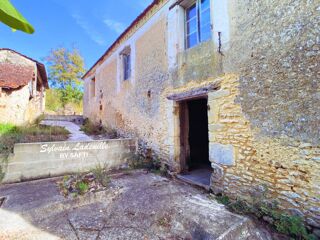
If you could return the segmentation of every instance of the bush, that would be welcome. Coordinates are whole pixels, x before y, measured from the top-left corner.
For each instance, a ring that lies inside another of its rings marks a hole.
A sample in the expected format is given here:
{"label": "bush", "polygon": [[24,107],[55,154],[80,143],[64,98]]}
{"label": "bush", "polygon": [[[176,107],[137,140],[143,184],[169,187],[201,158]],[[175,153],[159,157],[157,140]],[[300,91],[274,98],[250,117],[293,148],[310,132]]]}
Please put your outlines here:
{"label": "bush", "polygon": [[16,130],[16,126],[12,124],[0,124],[0,136],[8,133],[15,132]]}
{"label": "bush", "polygon": [[62,90],[64,89],[57,89],[53,88],[46,91],[46,110],[57,112],[68,110],[71,112],[74,112],[78,114],[82,113],[83,109],[83,100],[82,102],[83,93],[81,90],[77,89],[72,89],[70,92],[70,89]]}
{"label": "bush", "polygon": [[52,111],[56,112],[64,107],[62,102],[61,100],[62,96],[61,92],[57,89],[48,89],[46,92],[46,102],[45,100],[46,109]]}
{"label": "bush", "polygon": [[230,200],[228,196],[222,195],[218,196],[216,196],[215,199],[216,199],[218,203],[225,205],[229,205],[230,204]]}
{"label": "bush", "polygon": [[300,239],[311,240],[315,239],[315,237],[307,232],[307,230],[305,226],[302,218],[297,216],[290,216],[286,214],[280,214],[280,217],[276,220],[274,224],[278,232],[294,237],[296,239]]}
{"label": "bush", "polygon": [[111,180],[110,179],[110,178],[107,173],[105,169],[107,168],[102,167],[100,164],[98,165],[93,169],[92,168],[92,172],[97,180],[98,180],[101,185],[105,187],[109,187],[108,186]]}

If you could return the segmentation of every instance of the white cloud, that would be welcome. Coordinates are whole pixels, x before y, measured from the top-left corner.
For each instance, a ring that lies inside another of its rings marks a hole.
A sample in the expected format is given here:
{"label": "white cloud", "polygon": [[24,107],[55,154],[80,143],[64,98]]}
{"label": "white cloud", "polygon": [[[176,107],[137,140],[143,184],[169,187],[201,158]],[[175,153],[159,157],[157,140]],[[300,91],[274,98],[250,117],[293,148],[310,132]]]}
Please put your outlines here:
{"label": "white cloud", "polygon": [[86,33],[93,41],[102,46],[105,46],[106,44],[106,42],[102,35],[98,32],[94,30],[95,29],[91,27],[88,22],[84,19],[78,14],[72,14],[72,16],[75,20],[76,22]]}
{"label": "white cloud", "polygon": [[120,22],[115,21],[111,19],[106,19],[103,21],[107,26],[107,27],[119,34],[120,34],[124,31],[126,27],[125,24],[124,24]]}

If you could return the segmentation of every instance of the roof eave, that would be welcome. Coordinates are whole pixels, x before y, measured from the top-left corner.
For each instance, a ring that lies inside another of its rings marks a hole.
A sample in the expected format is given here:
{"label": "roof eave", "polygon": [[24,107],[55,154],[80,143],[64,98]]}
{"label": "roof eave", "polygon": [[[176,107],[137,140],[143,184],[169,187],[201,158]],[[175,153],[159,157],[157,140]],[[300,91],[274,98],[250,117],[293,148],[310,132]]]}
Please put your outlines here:
{"label": "roof eave", "polygon": [[81,78],[83,80],[89,75],[90,75],[92,70],[104,59],[104,57],[108,55],[113,49],[126,35],[145,15],[156,5],[161,1],[159,0],[155,0],[136,18],[129,26],[115,41],[106,51],[94,64]]}

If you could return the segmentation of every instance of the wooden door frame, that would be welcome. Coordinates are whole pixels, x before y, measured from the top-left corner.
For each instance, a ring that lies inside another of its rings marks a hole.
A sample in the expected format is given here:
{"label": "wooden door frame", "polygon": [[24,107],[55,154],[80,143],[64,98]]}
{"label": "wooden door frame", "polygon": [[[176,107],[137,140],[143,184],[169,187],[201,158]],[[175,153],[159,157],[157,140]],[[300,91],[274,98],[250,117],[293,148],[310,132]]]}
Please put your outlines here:
{"label": "wooden door frame", "polygon": [[187,101],[181,101],[183,102],[179,102],[179,106],[180,112],[179,110],[180,130],[180,171],[183,173],[188,171],[188,165],[187,163],[190,157],[189,133],[189,114],[188,105]]}
{"label": "wooden door frame", "polygon": [[188,162],[190,158],[190,154],[189,133],[189,117],[188,102],[191,101],[201,99],[207,99],[208,101],[208,97],[206,93],[205,95],[202,95],[191,98],[185,99],[183,101],[179,101],[179,107],[180,137],[179,136],[180,142],[180,154],[179,158],[180,162],[180,172],[183,173],[188,172],[189,170]]}

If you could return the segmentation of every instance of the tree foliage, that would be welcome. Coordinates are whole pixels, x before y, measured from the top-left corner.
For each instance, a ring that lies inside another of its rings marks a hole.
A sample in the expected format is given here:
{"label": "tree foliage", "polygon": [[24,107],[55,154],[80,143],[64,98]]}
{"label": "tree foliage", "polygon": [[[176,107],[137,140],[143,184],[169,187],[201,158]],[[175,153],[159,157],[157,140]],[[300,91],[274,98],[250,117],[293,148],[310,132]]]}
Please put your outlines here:
{"label": "tree foliage", "polygon": [[49,79],[50,87],[56,89],[59,93],[60,99],[63,105],[72,102],[78,103],[78,102],[82,101],[83,93],[83,83],[81,78],[85,72],[84,64],[84,60],[80,54],[77,48],[73,48],[72,50],[68,50],[65,48],[59,48],[51,51],[51,53],[45,59],[49,68],[48,67]]}

